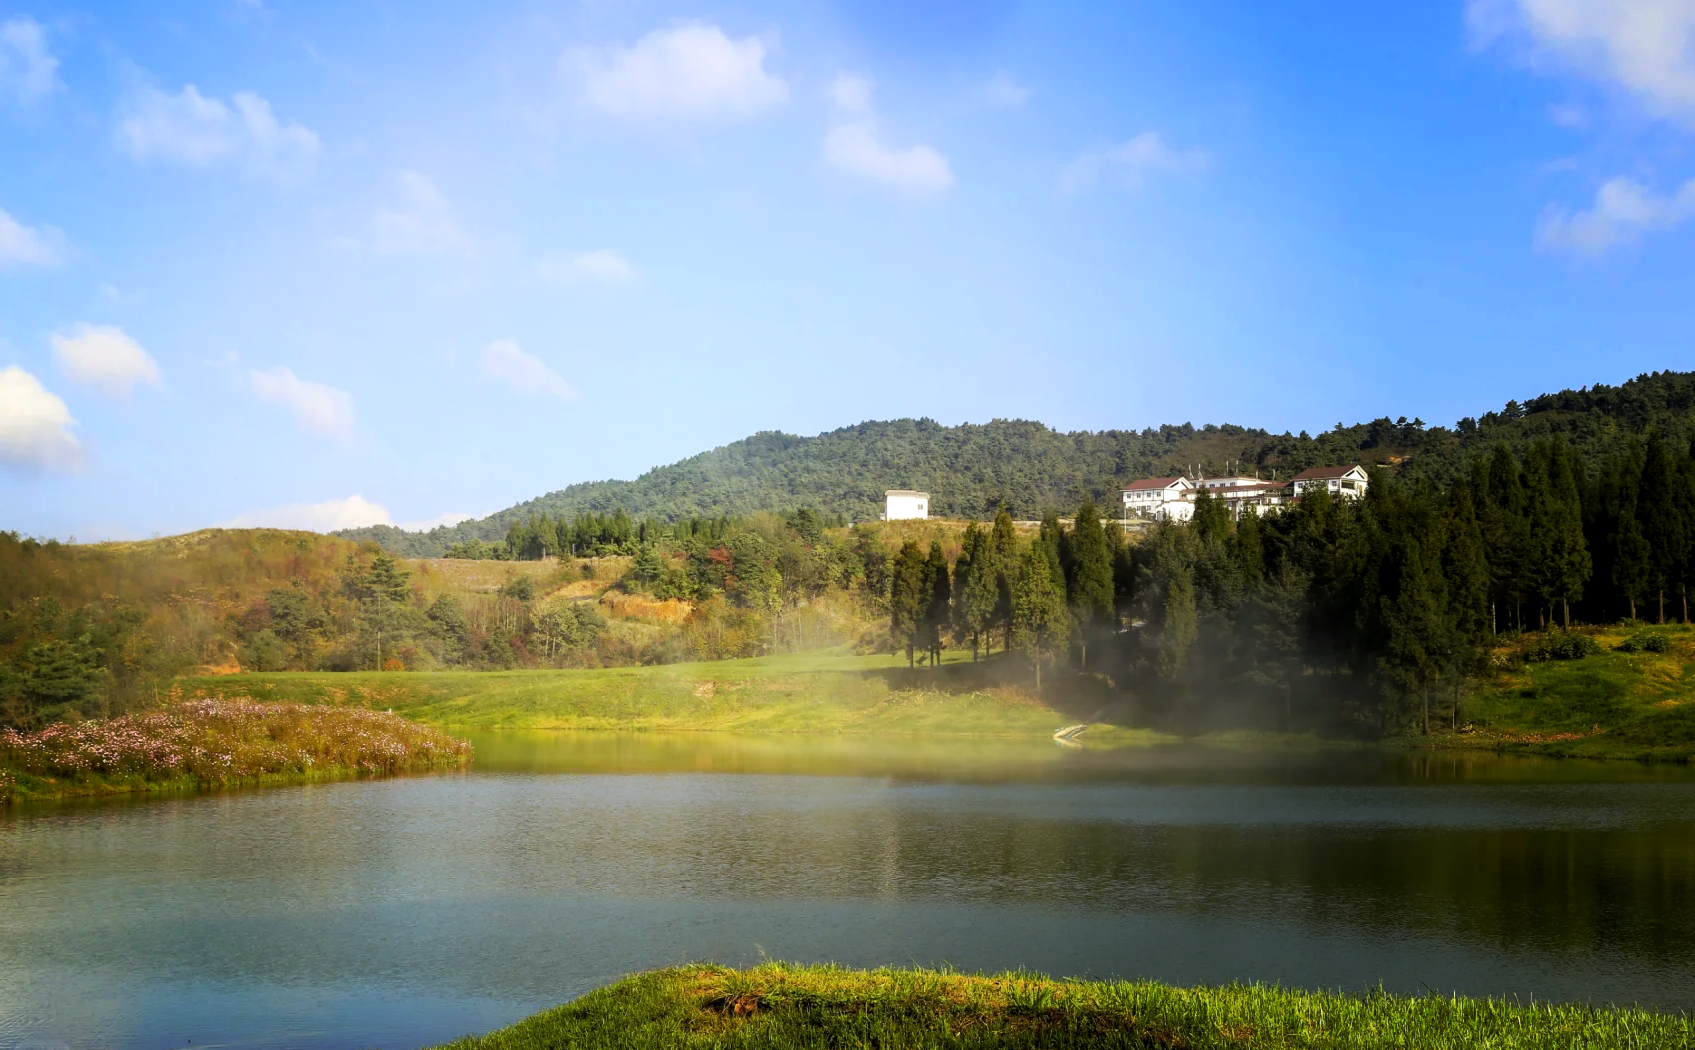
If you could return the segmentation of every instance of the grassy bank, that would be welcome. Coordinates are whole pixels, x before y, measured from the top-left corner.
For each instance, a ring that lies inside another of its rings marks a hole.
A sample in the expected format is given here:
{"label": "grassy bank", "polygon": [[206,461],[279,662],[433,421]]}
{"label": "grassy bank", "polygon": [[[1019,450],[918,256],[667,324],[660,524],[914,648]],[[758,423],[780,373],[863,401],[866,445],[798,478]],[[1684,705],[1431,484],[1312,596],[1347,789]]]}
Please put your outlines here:
{"label": "grassy bank", "polygon": [[890,656],[809,655],[623,668],[494,672],[389,672],[245,674],[180,680],[184,696],[241,695],[263,700],[356,705],[384,709],[430,724],[482,728],[722,730],[776,732],[990,735],[1045,735],[1078,718],[1075,712],[1097,700],[1079,693],[1058,704],[1038,701],[1023,687],[998,684],[996,666],[950,655],[944,666],[910,669]]}
{"label": "grassy bank", "polygon": [[[1463,699],[1459,717],[1471,727],[1457,734],[1445,726],[1430,739],[1438,746],[1476,748],[1569,757],[1688,761],[1695,758],[1695,627],[1668,625],[1649,628],[1606,627],[1582,629],[1603,651],[1578,659],[1520,663],[1510,647],[1496,652],[1501,668]],[[1617,649],[1627,638],[1658,634],[1666,639],[1666,652],[1622,652]]]}
{"label": "grassy bank", "polygon": [[274,784],[413,771],[463,764],[470,759],[470,746],[436,730],[383,712],[286,704],[264,704],[218,698],[177,703],[159,710],[112,719],[53,725],[34,733],[0,732],[0,803],[119,793],[163,793],[223,786]]}
{"label": "grassy bank", "polygon": [[1495,1000],[1294,992],[1257,986],[1181,989],[1156,984],[1057,981],[1023,974],[983,977],[913,970],[862,971],[770,964],[744,971],[694,966],[637,975],[487,1036],[451,1044],[453,1050],[538,1050],[562,1047],[608,1050],[627,1047],[861,1047],[1228,1048],[1337,1050],[1489,1048],[1496,1050],[1670,1050],[1695,1046],[1695,1021],[1638,1010],[1511,1004]]}

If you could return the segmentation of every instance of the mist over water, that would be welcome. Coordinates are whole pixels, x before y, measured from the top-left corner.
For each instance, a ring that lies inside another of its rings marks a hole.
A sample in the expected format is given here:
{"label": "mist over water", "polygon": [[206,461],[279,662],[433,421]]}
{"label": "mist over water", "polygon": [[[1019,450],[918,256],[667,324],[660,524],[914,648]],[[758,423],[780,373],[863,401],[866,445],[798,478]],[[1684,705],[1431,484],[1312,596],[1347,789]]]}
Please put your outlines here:
{"label": "mist over water", "polygon": [[0,819],[0,1045],[416,1047],[499,1026],[634,970],[703,959],[742,965],[765,957],[862,965],[918,963],[1186,982],[1261,980],[1300,986],[1455,992],[1695,1007],[1695,776],[1689,769],[1340,750],[1304,753],[1161,748],[1089,753],[1038,743],[780,739],[704,734],[479,734],[473,772],[149,801],[19,809]]}

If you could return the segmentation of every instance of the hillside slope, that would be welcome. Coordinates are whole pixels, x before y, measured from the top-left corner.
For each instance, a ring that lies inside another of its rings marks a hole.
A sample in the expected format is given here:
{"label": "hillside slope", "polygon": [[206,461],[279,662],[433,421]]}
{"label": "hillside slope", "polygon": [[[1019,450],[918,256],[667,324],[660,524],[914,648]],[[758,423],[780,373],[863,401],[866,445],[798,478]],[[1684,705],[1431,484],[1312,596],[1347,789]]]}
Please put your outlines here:
{"label": "hillside slope", "polygon": [[986,518],[1002,503],[1017,517],[1036,517],[1047,507],[1072,508],[1086,497],[1109,502],[1123,483],[1139,478],[1196,469],[1218,475],[1230,465],[1284,476],[1313,465],[1356,462],[1394,464],[1411,476],[1442,477],[1459,468],[1478,450],[1503,442],[1517,450],[1545,434],[1564,434],[1588,461],[1604,455],[1626,437],[1655,425],[1675,443],[1684,444],[1695,431],[1695,372],[1646,374],[1616,387],[1603,385],[1545,395],[1446,428],[1384,418],[1317,434],[1277,434],[1231,425],[1170,425],[1136,431],[1058,432],[1038,422],[1007,420],[948,427],[927,419],[867,422],[807,438],[768,431],[648,472],[632,481],[581,482],[480,519],[416,534],[384,526],[338,532],[347,538],[377,541],[395,553],[416,557],[437,556],[456,541],[501,539],[511,525],[536,514],[566,516],[621,507],[632,516],[665,519],[729,516],[806,506],[859,521],[877,516],[885,488],[923,488],[932,494],[932,513],[940,516]]}

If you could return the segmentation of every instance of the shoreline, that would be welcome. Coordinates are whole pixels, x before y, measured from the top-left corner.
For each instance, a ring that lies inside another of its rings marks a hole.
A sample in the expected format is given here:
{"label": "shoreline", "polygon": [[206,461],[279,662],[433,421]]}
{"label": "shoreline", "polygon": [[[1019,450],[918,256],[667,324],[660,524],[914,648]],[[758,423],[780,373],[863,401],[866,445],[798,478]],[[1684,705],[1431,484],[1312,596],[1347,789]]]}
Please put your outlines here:
{"label": "shoreline", "polygon": [[1298,990],[1255,984],[1179,987],[1152,982],[1058,980],[1035,974],[968,975],[946,970],[847,968],[768,963],[744,970],[701,964],[638,973],[504,1028],[447,1044],[435,1050],[549,1050],[559,1046],[715,1048],[784,1046],[1083,1047],[1098,1046],[1333,1050],[1484,1045],[1503,1050],[1546,1050],[1582,1046],[1675,1050],[1695,1046],[1695,1018],[1634,1007],[1601,1007],[1438,995],[1407,997],[1368,989],[1359,994]]}

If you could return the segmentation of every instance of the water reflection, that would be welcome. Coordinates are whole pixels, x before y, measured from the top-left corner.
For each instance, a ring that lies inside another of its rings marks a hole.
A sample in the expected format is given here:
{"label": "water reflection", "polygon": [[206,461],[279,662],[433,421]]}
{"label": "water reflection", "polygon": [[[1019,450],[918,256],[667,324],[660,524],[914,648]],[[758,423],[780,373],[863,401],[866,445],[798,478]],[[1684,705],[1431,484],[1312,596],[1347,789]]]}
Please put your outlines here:
{"label": "water reflection", "polygon": [[533,733],[479,736],[477,769],[463,774],[28,812],[0,821],[0,1044],[159,1047],[198,1044],[409,1047],[495,1026],[630,970],[706,957],[737,963],[769,956],[864,965],[915,962],[1189,981],[1259,979],[1311,986],[1421,988],[1695,1006],[1695,778],[1685,769],[1348,751],[1302,753],[1167,749],[1092,754],[1036,744]]}

